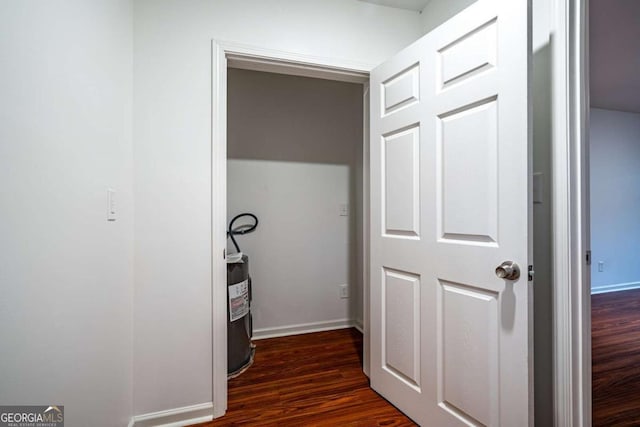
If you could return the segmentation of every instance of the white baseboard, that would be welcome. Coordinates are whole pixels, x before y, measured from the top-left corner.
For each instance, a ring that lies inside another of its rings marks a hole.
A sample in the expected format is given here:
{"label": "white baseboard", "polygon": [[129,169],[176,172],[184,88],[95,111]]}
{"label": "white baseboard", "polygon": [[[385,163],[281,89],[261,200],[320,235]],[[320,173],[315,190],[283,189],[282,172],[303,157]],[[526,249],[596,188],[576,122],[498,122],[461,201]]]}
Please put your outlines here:
{"label": "white baseboard", "polygon": [[357,329],[360,333],[364,334],[364,329],[363,322],[360,320],[355,320],[354,323],[353,327]]}
{"label": "white baseboard", "polygon": [[214,411],[212,402],[205,403],[140,415],[134,416],[129,423],[129,427],[178,427],[210,421],[212,420]]}
{"label": "white baseboard", "polygon": [[640,289],[640,282],[631,282],[627,283],[624,283],[608,285],[601,286],[591,289],[591,295],[613,292],[629,290],[636,289]]}
{"label": "white baseboard", "polygon": [[345,319],[338,320],[317,322],[294,325],[290,325],[281,327],[277,327],[254,329],[252,339],[256,340],[294,335],[340,329],[355,327],[355,323],[353,320]]}

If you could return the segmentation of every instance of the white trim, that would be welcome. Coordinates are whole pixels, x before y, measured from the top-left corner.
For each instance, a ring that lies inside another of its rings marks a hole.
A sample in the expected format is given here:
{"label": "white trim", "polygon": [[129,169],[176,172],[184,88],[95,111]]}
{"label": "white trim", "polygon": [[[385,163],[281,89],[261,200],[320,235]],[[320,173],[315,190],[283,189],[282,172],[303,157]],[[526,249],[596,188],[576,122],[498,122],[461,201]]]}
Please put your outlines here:
{"label": "white trim", "polygon": [[217,41],[218,46],[225,52],[229,67],[234,68],[301,76],[365,84],[369,79],[369,71],[374,68],[373,64],[358,62],[347,60],[304,55],[276,50],[259,48],[239,43],[223,41]]}
{"label": "white trim", "polygon": [[213,402],[206,403],[188,406],[162,411],[139,415],[132,417],[129,423],[129,427],[180,427],[188,425],[210,421],[213,419]]}
{"label": "white trim", "polygon": [[227,307],[226,262],[224,256],[226,249],[226,224],[227,218],[226,205],[227,201],[226,192],[226,112],[227,66],[224,48],[214,41],[212,47],[212,146],[211,150],[212,160],[212,194],[211,198],[212,222],[212,369],[212,400],[214,407],[214,417],[219,417],[225,414],[227,407]]}
{"label": "white trim", "polygon": [[365,82],[363,94],[363,184],[362,229],[363,243],[362,247],[363,253],[362,294],[363,300],[362,321],[363,345],[363,370],[366,376],[369,377],[370,367],[370,315],[369,311],[370,305],[370,239],[371,235],[370,224],[370,139],[370,84]]}
{"label": "white trim", "polygon": [[357,75],[368,78],[368,73],[375,65],[341,59],[318,57],[255,47],[236,43],[212,40],[212,147],[211,151],[212,173],[211,179],[212,243],[212,290],[211,294],[212,308],[212,357],[213,361],[212,388],[213,413],[216,418],[225,414],[227,406],[227,352],[226,263],[222,256],[226,248],[226,160],[227,78],[227,56],[246,67],[252,58],[259,63],[260,70],[290,74],[294,74],[302,69],[309,70],[315,69],[319,78],[347,81]]}
{"label": "white trim", "polygon": [[554,425],[558,427],[591,427],[591,400],[590,273],[584,257],[589,246],[588,177],[587,121],[588,93],[588,61],[586,48],[588,30],[587,0],[554,0],[554,29],[552,33],[552,78],[553,144],[552,150],[553,166],[553,268],[554,332],[553,343]]}
{"label": "white trim", "polygon": [[360,72],[356,72],[345,69],[343,74],[336,75],[334,69],[309,65],[305,63],[294,63],[282,61],[267,60],[236,54],[227,54],[228,67],[232,68],[275,73],[323,79],[336,80],[353,83],[358,83],[362,84],[368,81],[368,76]]}
{"label": "white trim", "polygon": [[347,319],[339,319],[341,320],[324,321],[292,325],[266,328],[256,329],[253,332],[252,340],[256,340],[279,337],[326,331],[343,329],[355,327],[356,325],[355,321]]}
{"label": "white trim", "polygon": [[595,295],[600,294],[614,292],[629,290],[638,289],[640,288],[640,282],[630,282],[628,283],[623,283],[606,285],[595,287],[591,289],[591,295]]}

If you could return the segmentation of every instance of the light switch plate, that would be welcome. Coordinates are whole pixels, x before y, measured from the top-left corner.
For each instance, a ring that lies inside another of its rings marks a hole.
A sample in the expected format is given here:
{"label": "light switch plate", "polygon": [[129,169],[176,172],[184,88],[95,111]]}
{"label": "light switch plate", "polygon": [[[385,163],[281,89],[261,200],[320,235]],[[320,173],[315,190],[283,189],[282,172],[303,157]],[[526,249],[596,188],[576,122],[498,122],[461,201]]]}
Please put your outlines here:
{"label": "light switch plate", "polygon": [[344,285],[339,285],[339,295],[341,299],[344,299],[349,298],[349,289],[347,284],[342,284]]}
{"label": "light switch plate", "polygon": [[107,220],[110,221],[115,221],[116,219],[116,207],[115,194],[115,190],[111,189],[107,189]]}

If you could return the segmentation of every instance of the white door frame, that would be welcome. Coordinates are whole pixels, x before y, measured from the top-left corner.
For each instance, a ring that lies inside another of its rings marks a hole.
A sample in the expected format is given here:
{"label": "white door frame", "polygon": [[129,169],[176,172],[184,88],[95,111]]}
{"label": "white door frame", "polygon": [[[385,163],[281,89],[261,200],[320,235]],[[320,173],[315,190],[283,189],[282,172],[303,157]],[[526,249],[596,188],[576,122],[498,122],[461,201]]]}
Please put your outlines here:
{"label": "white door frame", "polygon": [[553,261],[554,335],[553,339],[554,379],[554,425],[558,427],[591,426],[591,324],[590,301],[590,269],[586,261],[586,255],[590,247],[589,224],[588,133],[588,110],[589,106],[588,77],[588,0],[555,0],[553,13],[554,23],[551,39],[552,47],[552,87],[553,129],[552,133],[553,207]]}
{"label": "white door frame", "polygon": [[[211,180],[212,242],[212,390],[213,414],[214,418],[224,415],[227,408],[227,304],[226,263],[224,255],[226,250],[227,190],[227,67],[279,73],[355,83],[368,84],[370,70],[374,68],[375,64],[360,63],[346,60],[311,56],[250,46],[237,43],[212,40],[212,147],[211,151],[212,173]],[[363,309],[367,310],[368,285],[368,181],[369,177],[368,146],[368,131],[363,136],[363,216],[363,237],[364,241],[363,266]],[[368,354],[368,313],[365,311],[363,322],[365,354]],[[364,370],[368,373],[368,358],[365,358]]]}

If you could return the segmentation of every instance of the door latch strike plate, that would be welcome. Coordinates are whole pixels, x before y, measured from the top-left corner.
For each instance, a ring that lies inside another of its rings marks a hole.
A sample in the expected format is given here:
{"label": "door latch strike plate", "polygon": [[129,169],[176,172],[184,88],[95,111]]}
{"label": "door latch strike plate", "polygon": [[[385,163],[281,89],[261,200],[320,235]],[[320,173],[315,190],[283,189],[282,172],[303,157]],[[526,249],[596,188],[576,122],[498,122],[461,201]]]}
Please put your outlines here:
{"label": "door latch strike plate", "polygon": [[586,265],[591,265],[592,261],[591,250],[587,250],[586,253]]}
{"label": "door latch strike plate", "polygon": [[532,282],[535,274],[535,273],[533,269],[533,265],[529,265],[528,268],[528,281]]}

